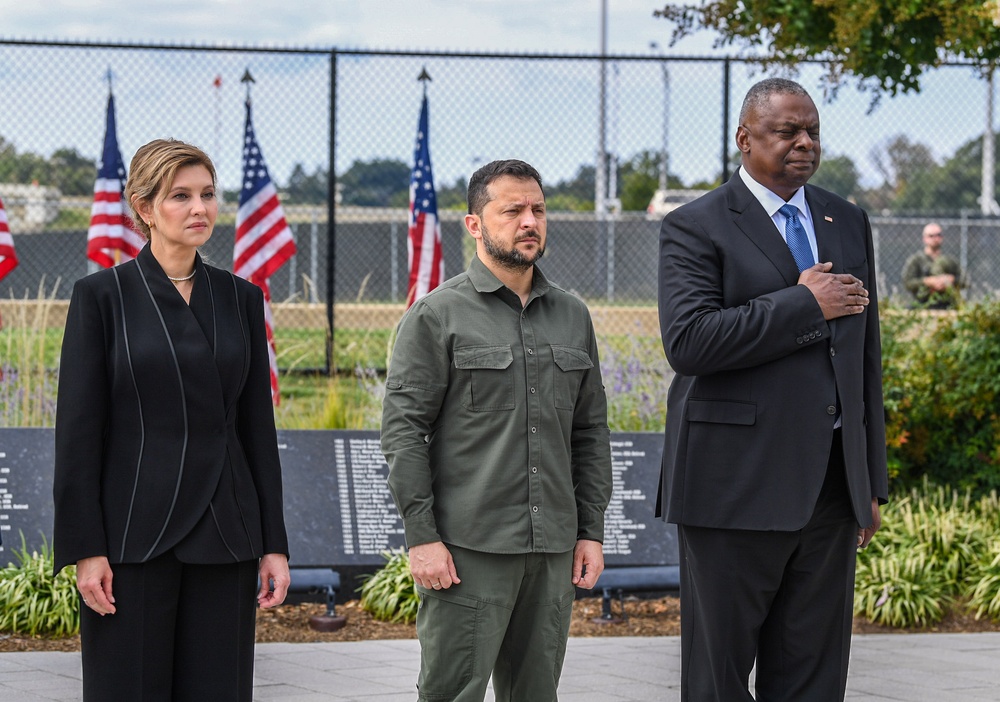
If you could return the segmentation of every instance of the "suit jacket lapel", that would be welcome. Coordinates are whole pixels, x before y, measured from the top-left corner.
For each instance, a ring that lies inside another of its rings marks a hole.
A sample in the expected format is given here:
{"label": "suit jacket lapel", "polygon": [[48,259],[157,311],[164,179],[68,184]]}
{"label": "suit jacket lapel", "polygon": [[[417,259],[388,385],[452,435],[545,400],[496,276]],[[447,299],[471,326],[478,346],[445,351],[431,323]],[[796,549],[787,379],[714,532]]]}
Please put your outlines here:
{"label": "suit jacket lapel", "polygon": [[[833,262],[831,273],[843,273],[842,240],[838,230],[839,225],[831,209],[829,200],[822,192],[806,184],[805,194],[810,209],[810,213],[816,237],[819,262]],[[826,322],[830,328],[832,338],[836,338],[837,320],[833,319]]]}
{"label": "suit jacket lapel", "polygon": [[799,274],[795,261],[784,239],[772,220],[745,184],[737,172],[727,183],[727,197],[735,225],[751,240],[772,263],[789,286],[797,284]]}
{"label": "suit jacket lapel", "polygon": [[146,245],[137,258],[146,283],[168,333],[186,386],[204,389],[205,393],[216,393],[210,396],[222,397],[221,381],[215,357],[214,338],[206,331],[214,327],[214,321],[210,286],[207,280],[207,271],[197,254],[195,265],[197,271],[191,297],[191,305],[187,304],[168,278]]}
{"label": "suit jacket lapel", "polygon": [[842,240],[839,234],[838,227],[834,214],[830,209],[830,203],[823,193],[807,185],[805,194],[808,202],[817,242],[818,253],[820,262],[833,262],[832,272],[837,273],[843,272]]}

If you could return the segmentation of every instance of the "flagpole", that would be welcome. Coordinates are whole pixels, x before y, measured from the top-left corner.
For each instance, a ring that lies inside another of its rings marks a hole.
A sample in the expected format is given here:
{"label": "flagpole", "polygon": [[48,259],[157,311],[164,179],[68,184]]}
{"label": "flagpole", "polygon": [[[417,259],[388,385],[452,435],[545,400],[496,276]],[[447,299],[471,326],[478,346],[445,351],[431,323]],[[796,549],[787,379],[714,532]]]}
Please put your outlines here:
{"label": "flagpole", "polygon": [[[106,75],[107,83],[108,81],[109,99],[113,97],[113,73],[109,64]],[[113,254],[114,265],[116,266],[121,263],[121,249],[115,247]]]}
{"label": "flagpole", "polygon": [[409,272],[407,290],[407,307],[444,281],[444,265],[440,225],[434,188],[429,145],[429,126],[427,84],[431,79],[424,67],[417,79],[423,84],[423,96],[417,130],[413,167],[410,180],[410,198],[407,246]]}
{"label": "flagpole", "polygon": [[264,306],[264,323],[268,346],[268,361],[273,405],[280,402],[277,359],[274,331],[275,327],[271,307],[270,276],[296,253],[294,235],[288,224],[280,204],[277,191],[268,171],[252,125],[250,89],[254,80],[248,68],[240,82],[246,83],[247,89],[243,152],[243,168],[236,220],[236,239],[234,248],[233,273],[255,284],[262,290]]}
{"label": "flagpole", "polygon": [[422,67],[421,73],[418,76],[417,80],[423,84],[423,96],[426,100],[427,94],[427,84],[432,80],[427,72],[425,67]]}
{"label": "flagpole", "polygon": [[246,102],[249,103],[251,102],[251,88],[252,84],[256,82],[249,70],[248,67],[240,81],[246,85]]}
{"label": "flagpole", "polygon": [[217,165],[221,159],[221,93],[222,77],[218,73],[213,81],[213,86],[215,89],[214,111],[215,145],[214,157]]}

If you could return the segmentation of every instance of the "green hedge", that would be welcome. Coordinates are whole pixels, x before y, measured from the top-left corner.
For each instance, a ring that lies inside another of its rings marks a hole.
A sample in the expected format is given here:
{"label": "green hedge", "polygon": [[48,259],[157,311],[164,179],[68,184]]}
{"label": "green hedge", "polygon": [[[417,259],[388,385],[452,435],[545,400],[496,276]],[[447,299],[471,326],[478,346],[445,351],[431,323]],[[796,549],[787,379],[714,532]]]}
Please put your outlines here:
{"label": "green hedge", "polygon": [[1000,487],[1000,302],[988,302],[967,307],[953,314],[932,315],[925,312],[888,310],[883,316],[882,330],[883,352],[883,378],[887,425],[887,442],[891,485],[896,489],[917,486],[925,475],[934,483],[952,485],[980,496]]}

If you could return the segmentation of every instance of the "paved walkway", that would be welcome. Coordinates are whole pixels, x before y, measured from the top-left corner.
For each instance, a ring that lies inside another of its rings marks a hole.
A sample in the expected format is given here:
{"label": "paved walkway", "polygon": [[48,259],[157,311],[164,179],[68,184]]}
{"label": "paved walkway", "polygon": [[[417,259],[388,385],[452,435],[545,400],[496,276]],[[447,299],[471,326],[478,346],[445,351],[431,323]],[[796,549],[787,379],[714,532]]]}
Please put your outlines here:
{"label": "paved walkway", "polygon": [[[908,634],[855,636],[847,698],[851,701],[960,702],[1000,699],[1000,633],[973,634]],[[307,644],[258,644],[254,700],[262,702],[335,702],[346,701],[413,702],[419,657],[416,640]],[[611,638],[571,638],[560,688],[560,702],[648,702],[679,699],[679,639],[675,637],[619,637]],[[0,701],[39,702],[80,699],[80,664],[79,653],[0,653]]]}

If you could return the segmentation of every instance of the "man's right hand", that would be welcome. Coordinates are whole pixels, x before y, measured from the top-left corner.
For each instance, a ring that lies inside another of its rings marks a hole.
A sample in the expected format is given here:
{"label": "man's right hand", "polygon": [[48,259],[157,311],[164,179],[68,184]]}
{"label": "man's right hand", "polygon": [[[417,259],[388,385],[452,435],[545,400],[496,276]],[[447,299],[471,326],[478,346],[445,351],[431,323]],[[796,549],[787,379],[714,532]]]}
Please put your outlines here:
{"label": "man's right hand", "polygon": [[813,294],[820,306],[825,320],[829,320],[845,316],[861,314],[869,303],[868,293],[861,280],[850,274],[833,274],[829,272],[834,264],[830,262],[822,262],[802,271],[797,283],[806,286]]}
{"label": "man's right hand", "polygon": [[424,588],[437,590],[450,588],[454,584],[460,583],[450,551],[441,541],[419,545],[409,548],[410,569],[415,582]]}
{"label": "man's right hand", "polygon": [[955,282],[955,276],[950,274],[939,274],[926,277],[923,280],[926,287],[936,292],[943,292],[954,286]]}

